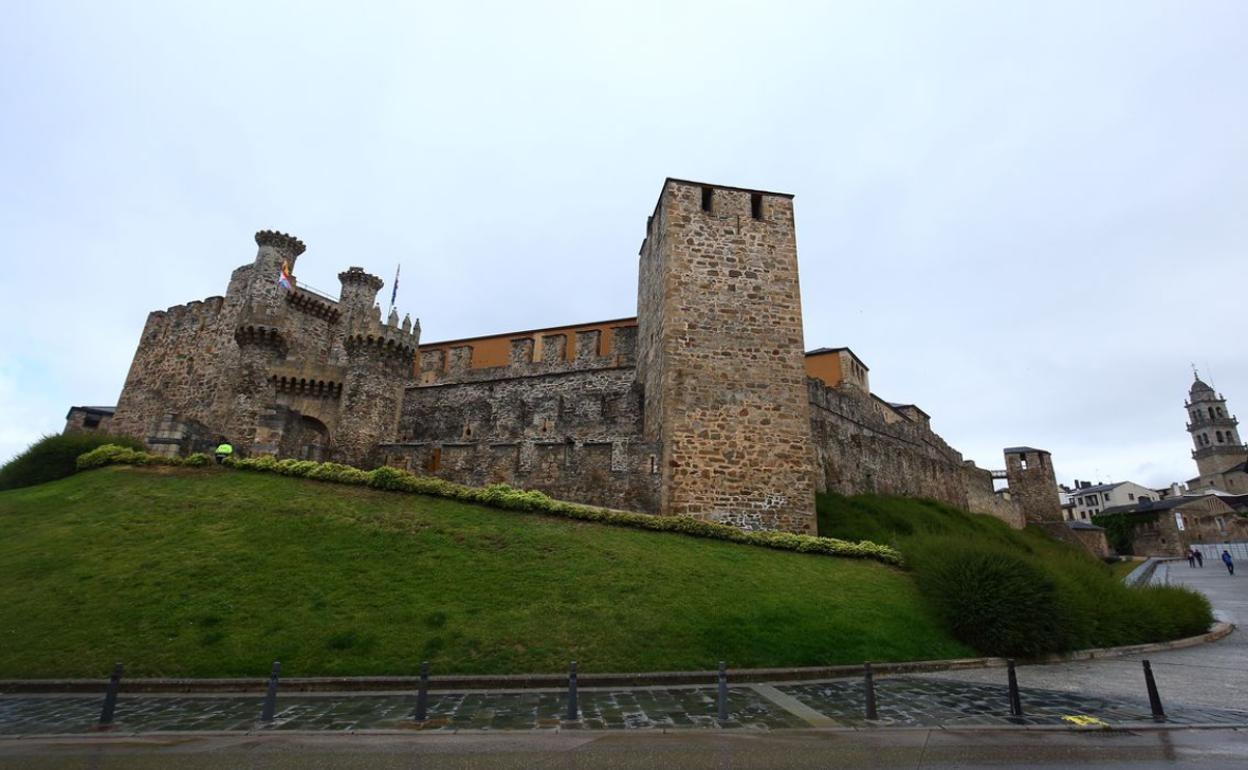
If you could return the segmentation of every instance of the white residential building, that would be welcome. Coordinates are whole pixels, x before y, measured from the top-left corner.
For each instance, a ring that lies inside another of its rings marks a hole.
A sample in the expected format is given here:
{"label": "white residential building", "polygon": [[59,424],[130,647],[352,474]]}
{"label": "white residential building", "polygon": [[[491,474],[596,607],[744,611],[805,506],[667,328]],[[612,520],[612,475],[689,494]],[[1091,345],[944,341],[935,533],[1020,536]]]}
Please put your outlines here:
{"label": "white residential building", "polygon": [[1092,517],[1111,507],[1131,505],[1137,502],[1146,500],[1155,501],[1159,499],[1158,493],[1147,487],[1128,481],[1100,484],[1076,480],[1074,489],[1068,493],[1072,504],[1067,508],[1063,508],[1064,519],[1079,521],[1090,521]]}

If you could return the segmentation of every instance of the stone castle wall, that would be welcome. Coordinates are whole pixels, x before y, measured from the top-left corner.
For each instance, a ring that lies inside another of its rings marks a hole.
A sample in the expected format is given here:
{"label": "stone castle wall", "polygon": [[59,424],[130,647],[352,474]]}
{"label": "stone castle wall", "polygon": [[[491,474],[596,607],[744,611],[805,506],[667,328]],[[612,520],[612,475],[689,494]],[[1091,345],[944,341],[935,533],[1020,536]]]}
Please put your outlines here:
{"label": "stone castle wall", "polygon": [[1016,528],[1022,528],[1022,515],[1018,506],[994,493],[991,472],[974,466],[930,429],[927,419],[889,420],[881,410],[889,408],[854,386],[827,387],[820,379],[808,378],[807,383],[812,413],[812,429],[816,454],[816,486],[818,490],[845,495],[869,493],[934,499],[964,509],[997,517]]}
{"label": "stone castle wall", "polygon": [[428,381],[407,386],[396,442],[381,445],[386,462],[420,473],[472,485],[500,483],[542,491],[554,497],[616,508],[658,512],[657,445],[642,438],[642,392],[635,380],[635,328],[617,329],[608,356],[600,356],[598,331],[579,334],[573,359],[566,358],[564,334],[543,338],[543,358],[533,361],[533,339],[515,339],[510,364],[501,367],[471,368],[470,347],[452,349],[450,362],[442,361],[442,351],[429,351],[422,363]]}
{"label": "stone castle wall", "polygon": [[219,403],[217,396],[238,365],[238,351],[233,339],[240,303],[218,296],[149,313],[109,431],[145,439],[153,434],[167,415],[174,414],[185,420],[206,423],[214,422],[227,405]]}

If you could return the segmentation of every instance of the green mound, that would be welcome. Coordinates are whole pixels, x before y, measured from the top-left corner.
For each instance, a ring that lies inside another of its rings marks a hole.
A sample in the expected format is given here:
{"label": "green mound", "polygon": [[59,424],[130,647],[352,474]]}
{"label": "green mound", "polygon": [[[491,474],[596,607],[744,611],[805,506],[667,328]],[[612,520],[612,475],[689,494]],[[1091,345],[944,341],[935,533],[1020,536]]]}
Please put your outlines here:
{"label": "green mound", "polygon": [[0,677],[101,676],[119,659],[134,676],[264,676],[275,658],[290,676],[412,674],[424,658],[439,672],[513,673],[562,671],[573,658],[587,671],[712,668],[721,658],[733,666],[787,666],[960,657],[974,652],[951,637],[906,572],[869,561],[771,550],[752,546],[504,511],[447,500],[279,476],[206,469],[109,467],[34,487],[0,493]]}

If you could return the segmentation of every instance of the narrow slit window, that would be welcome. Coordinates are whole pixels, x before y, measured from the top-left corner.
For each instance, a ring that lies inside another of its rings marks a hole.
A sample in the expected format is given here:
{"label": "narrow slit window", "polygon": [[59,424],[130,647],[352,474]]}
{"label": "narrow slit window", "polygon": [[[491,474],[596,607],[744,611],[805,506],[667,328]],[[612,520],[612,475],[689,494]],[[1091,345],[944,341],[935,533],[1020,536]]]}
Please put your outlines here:
{"label": "narrow slit window", "polygon": [[760,220],[763,218],[763,197],[761,193],[751,193],[751,214],[752,218]]}
{"label": "narrow slit window", "polygon": [[709,187],[703,187],[701,191],[701,206],[703,211],[710,212],[712,211],[713,194],[713,188]]}

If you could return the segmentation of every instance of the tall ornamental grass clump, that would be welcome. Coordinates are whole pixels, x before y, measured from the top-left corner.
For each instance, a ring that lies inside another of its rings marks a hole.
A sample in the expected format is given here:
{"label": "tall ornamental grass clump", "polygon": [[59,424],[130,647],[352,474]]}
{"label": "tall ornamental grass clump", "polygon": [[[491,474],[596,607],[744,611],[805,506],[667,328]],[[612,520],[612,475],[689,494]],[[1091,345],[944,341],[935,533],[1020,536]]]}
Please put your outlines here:
{"label": "tall ornamental grass clump", "polygon": [[1108,566],[1072,549],[1054,548],[1032,553],[1013,551],[996,543],[977,543],[945,538],[931,538],[902,549],[927,603],[935,609],[955,638],[988,655],[1031,657],[1073,650],[1163,641],[1206,633],[1214,619],[1208,600],[1197,592],[1178,586],[1131,587],[1114,578]]}
{"label": "tall ornamental grass clump", "polygon": [[1068,647],[1069,634],[1057,584],[1046,571],[1018,554],[999,547],[974,544],[944,538],[932,540],[907,553],[921,592],[945,623],[954,637],[986,655],[1032,657]]}
{"label": "tall ornamental grass clump", "polygon": [[44,436],[0,468],[0,490],[31,486],[63,478],[73,474],[77,470],[76,463],[78,456],[104,445],[116,445],[132,450],[142,450],[142,444],[133,438],[86,432]]}

